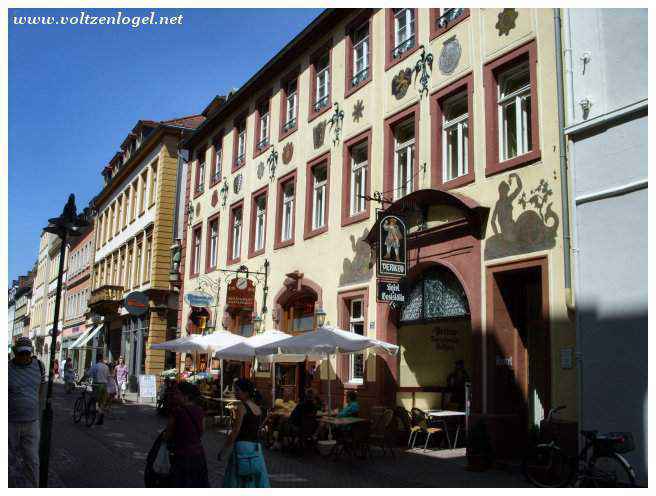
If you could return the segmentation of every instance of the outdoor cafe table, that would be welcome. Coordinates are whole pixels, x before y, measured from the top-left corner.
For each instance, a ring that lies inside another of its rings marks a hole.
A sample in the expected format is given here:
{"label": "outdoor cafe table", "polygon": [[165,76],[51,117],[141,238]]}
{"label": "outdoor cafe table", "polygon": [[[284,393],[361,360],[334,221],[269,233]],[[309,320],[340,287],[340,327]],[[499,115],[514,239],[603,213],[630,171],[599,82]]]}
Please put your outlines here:
{"label": "outdoor cafe table", "polygon": [[427,410],[426,414],[432,421],[441,423],[443,424],[448,444],[450,449],[453,449],[457,444],[458,436],[460,431],[461,425],[459,421],[458,423],[454,442],[455,443],[451,444],[447,423],[445,419],[452,417],[465,417],[467,413],[463,411],[447,410]]}
{"label": "outdoor cafe table", "polygon": [[[328,425],[330,434],[330,438],[332,438],[332,433],[331,429],[333,426],[338,427],[344,427],[353,425],[359,423],[369,421],[365,418],[355,417],[344,417],[326,416],[318,417],[318,421]],[[339,448],[338,449],[339,444],[336,444],[332,451],[333,456],[337,457],[339,453],[344,453],[344,449],[348,450],[352,449],[348,446],[341,445],[342,447],[341,452]]]}

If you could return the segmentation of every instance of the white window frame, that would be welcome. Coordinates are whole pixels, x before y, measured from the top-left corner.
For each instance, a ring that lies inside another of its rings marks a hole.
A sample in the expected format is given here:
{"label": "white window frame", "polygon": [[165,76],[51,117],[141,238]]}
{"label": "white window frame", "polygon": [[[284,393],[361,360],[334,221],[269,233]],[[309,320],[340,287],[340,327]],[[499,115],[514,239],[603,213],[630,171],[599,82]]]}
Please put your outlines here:
{"label": "white window frame", "polygon": [[209,264],[211,268],[216,268],[218,264],[218,220],[215,219],[209,223],[210,235],[210,243]]}
{"label": "white window frame", "polygon": [[[394,169],[393,174],[394,178],[393,182],[394,196],[395,200],[401,198],[414,191],[414,171],[416,134],[417,130],[414,124],[414,118],[403,121],[396,125],[394,131]],[[409,122],[411,122],[414,130],[413,137],[405,142],[399,142],[396,135],[399,128],[406,125]],[[402,181],[401,172],[401,165],[398,157],[405,148],[410,152],[406,154],[406,164],[404,165],[407,170],[405,175],[407,180]]]}
{"label": "white window frame", "polygon": [[254,251],[259,251],[264,249],[265,232],[266,214],[266,196],[263,194],[256,198],[255,205],[256,208],[255,229]]}
{"label": "white window frame", "polygon": [[[450,120],[447,120],[448,109],[457,101],[464,99],[468,106],[468,96],[466,90],[445,100],[444,105],[444,111],[442,115],[442,157],[443,179],[444,182],[452,180],[465,175],[468,173],[468,168],[469,152],[468,148],[469,140],[469,107],[466,112]],[[453,129],[457,136],[457,175],[452,177],[449,150],[448,135]]]}
{"label": "white window frame", "polygon": [[217,147],[215,144],[215,151],[214,149],[215,157],[214,170],[212,171],[213,177],[214,182],[218,182],[221,177],[223,162],[222,164],[223,154],[223,150],[221,145]]}
{"label": "white window frame", "polygon": [[[312,168],[313,195],[312,198],[312,230],[323,228],[326,224],[326,197],[328,178],[328,173],[327,164],[323,163]],[[324,168],[326,173],[326,178],[318,181],[316,172]]]}
{"label": "white window frame", "polygon": [[[200,272],[201,260],[200,262],[201,254],[201,244],[202,230],[199,229],[193,232],[193,245],[192,249],[194,250],[194,254],[193,259],[194,263],[193,270],[193,274],[199,274]],[[133,269],[138,271],[138,268]]]}
{"label": "white window frame", "polygon": [[[283,195],[281,237],[281,241],[288,241],[292,239],[293,233],[293,225],[295,193],[295,188],[294,183],[291,181],[283,185]],[[288,187],[291,186],[291,194],[288,194]]]}
{"label": "white window frame", "polygon": [[[369,30],[369,21],[365,21],[367,22],[354,30],[354,37],[365,25],[367,30],[367,35],[362,39],[353,45],[352,52],[353,62],[352,85],[359,84],[360,81],[355,79],[362,73],[369,70],[369,39],[370,35]],[[358,68],[358,64],[361,60],[362,64],[362,68]],[[367,75],[366,75],[361,79],[365,79]],[[357,53],[361,51],[360,55]]]}
{"label": "white window frame", "polygon": [[196,186],[196,193],[204,191],[205,169],[205,156],[203,155],[202,161],[199,157],[198,164],[198,182]]}
{"label": "white window frame", "polygon": [[236,259],[240,258],[241,254],[241,241],[243,218],[243,209],[240,207],[233,210],[232,229],[232,240],[231,255],[231,259]]}
{"label": "white window frame", "polygon": [[[328,59],[326,66],[322,69],[316,72],[315,83],[315,111],[321,110],[316,107],[318,103],[325,99],[329,99],[330,91],[330,57],[328,53],[325,57]],[[325,56],[321,56],[319,60],[322,60]]]}
{"label": "white window frame", "polygon": [[267,102],[266,109],[266,113],[260,114],[259,121],[259,137],[258,144],[264,145],[268,144],[269,136],[269,126],[270,116],[269,105]]}
{"label": "white window frame", "polygon": [[[368,163],[368,142],[364,141],[355,145],[351,149],[350,196],[350,217],[361,213],[365,210],[365,198],[363,197],[366,193],[366,186]],[[364,148],[366,151],[367,159],[356,164],[353,152],[356,148]],[[360,191],[356,191],[356,179],[358,174],[361,174],[360,185]]]}
{"label": "white window frame", "polygon": [[237,156],[237,160],[241,159],[245,159],[246,147],[246,128],[245,123],[243,127],[240,131],[238,128],[238,139]]}
{"label": "white window frame", "polygon": [[[364,310],[365,310],[363,298],[355,298],[349,301],[349,331],[355,333],[355,325],[362,325],[362,336],[366,336],[366,331]],[[364,380],[364,365],[365,358],[364,353],[355,353],[349,355],[349,367],[348,382],[352,384],[363,384]],[[363,365],[362,376],[361,378],[355,377],[355,360],[357,356],[362,356]],[[354,307],[356,303],[360,303],[360,317],[353,317],[354,313]]]}
{"label": "white window frame", "polygon": [[[398,49],[401,45],[405,43],[410,39],[416,36],[416,19],[413,17],[415,12],[413,8],[403,8],[394,13],[394,49]],[[405,36],[401,40],[401,33],[404,29]],[[407,50],[407,48],[399,53],[399,55]]]}
{"label": "white window frame", "polygon": [[[530,152],[531,148],[529,145],[529,135],[531,123],[531,113],[526,111],[525,101],[531,102],[531,91],[530,68],[529,63],[525,62],[503,72],[498,77],[497,91],[498,97],[497,105],[498,113],[498,120],[499,160],[500,162],[512,159]],[[515,113],[516,155],[509,157],[508,134],[507,132],[508,126],[505,125],[505,110],[510,107],[514,107]],[[526,73],[528,76],[528,81],[525,85],[514,91],[508,94],[502,94],[503,80],[516,75],[520,73]]]}
{"label": "white window frame", "polygon": [[[284,125],[286,130],[290,129],[296,125],[291,122],[295,122],[297,118],[298,106],[298,79],[293,79],[288,81],[286,85],[286,121]],[[294,86],[294,90],[290,92],[290,88],[293,82]]]}

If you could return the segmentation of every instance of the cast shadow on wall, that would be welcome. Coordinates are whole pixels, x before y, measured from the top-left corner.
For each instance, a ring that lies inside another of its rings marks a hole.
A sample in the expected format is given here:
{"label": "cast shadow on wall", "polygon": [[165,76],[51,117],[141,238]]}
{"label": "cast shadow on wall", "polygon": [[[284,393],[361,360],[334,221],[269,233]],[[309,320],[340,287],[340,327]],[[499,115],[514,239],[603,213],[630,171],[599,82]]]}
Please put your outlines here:
{"label": "cast shadow on wall", "polygon": [[361,237],[358,239],[353,235],[350,236],[351,246],[354,255],[352,259],[344,258],[342,271],[339,281],[339,286],[369,281],[373,274],[373,269],[371,249],[365,240],[369,234],[369,230],[365,228]]}
{"label": "cast shadow on wall", "polygon": [[[502,181],[499,186],[499,197],[494,207],[490,221],[494,235],[487,240],[484,253],[485,260],[550,249],[555,246],[557,230],[559,226],[559,218],[551,208],[553,203],[549,200],[554,193],[545,179],[541,179],[537,187],[527,194],[523,189],[522,181],[516,173],[511,173],[506,181]],[[515,220],[513,213],[514,200],[523,210]],[[511,193],[514,181],[515,185]]]}

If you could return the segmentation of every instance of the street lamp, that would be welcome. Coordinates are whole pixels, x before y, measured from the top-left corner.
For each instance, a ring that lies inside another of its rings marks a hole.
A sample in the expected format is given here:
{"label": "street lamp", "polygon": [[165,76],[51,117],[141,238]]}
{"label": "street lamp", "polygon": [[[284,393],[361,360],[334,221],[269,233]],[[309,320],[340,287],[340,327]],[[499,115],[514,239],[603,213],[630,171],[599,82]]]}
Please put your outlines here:
{"label": "street lamp", "polygon": [[263,320],[262,316],[259,314],[254,318],[253,323],[255,334],[257,334],[261,333],[263,325]]}
{"label": "street lamp", "polygon": [[322,307],[318,308],[315,313],[316,317],[317,327],[323,327],[325,323],[327,313],[325,311]]}
{"label": "street lamp", "polygon": [[[83,229],[89,225],[85,213],[78,215],[75,203],[75,196],[71,193],[60,217],[48,219],[48,226],[43,230],[59,237],[61,241],[57,283],[55,300],[54,317],[50,350],[50,364],[54,363],[55,358],[62,284],[67,237],[72,237],[80,235]],[[40,448],[40,466],[39,483],[40,487],[47,487],[48,481],[49,460],[53,415],[51,400],[54,375],[52,365],[50,365],[45,407],[42,418]]]}

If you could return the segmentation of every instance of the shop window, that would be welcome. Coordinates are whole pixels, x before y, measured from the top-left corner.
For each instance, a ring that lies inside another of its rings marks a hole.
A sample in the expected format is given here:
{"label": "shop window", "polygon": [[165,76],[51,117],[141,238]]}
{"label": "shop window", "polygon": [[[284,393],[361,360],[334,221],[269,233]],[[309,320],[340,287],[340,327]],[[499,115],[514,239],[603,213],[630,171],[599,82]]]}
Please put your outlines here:
{"label": "shop window", "polygon": [[345,96],[348,96],[371,80],[372,76],[371,61],[371,55],[372,51],[371,42],[371,12],[367,10],[365,19],[363,16],[358,17],[347,29],[346,45],[347,55],[346,80],[346,92]]}
{"label": "shop window", "polygon": [[401,322],[408,322],[423,321],[446,318],[468,317],[470,312],[467,298],[463,288],[456,276],[450,270],[438,267],[425,272],[420,279],[411,287],[407,297],[406,302],[401,311]]}
{"label": "shop window", "polygon": [[435,8],[430,10],[430,40],[444,33],[469,17],[470,13],[470,9],[466,8]]}
{"label": "shop window", "polygon": [[540,158],[537,113],[536,54],[535,40],[487,64],[484,69],[485,82],[487,159],[486,174],[488,175],[525,165]]}
{"label": "shop window", "polygon": [[[353,299],[350,301],[349,330],[352,332],[361,336],[365,335],[364,303],[362,299]],[[364,353],[349,354],[349,382],[354,383],[362,383],[364,378]]]}
{"label": "shop window", "polygon": [[315,300],[312,298],[305,298],[295,302],[291,308],[291,331],[294,333],[306,332],[314,330],[314,326]]}
{"label": "shop window", "polygon": [[253,336],[254,327],[253,326],[253,312],[249,311],[239,313],[238,318],[238,334],[244,337],[249,337]]}
{"label": "shop window", "polygon": [[281,119],[280,140],[293,132],[298,126],[298,75],[298,68],[293,73],[281,82]]}

